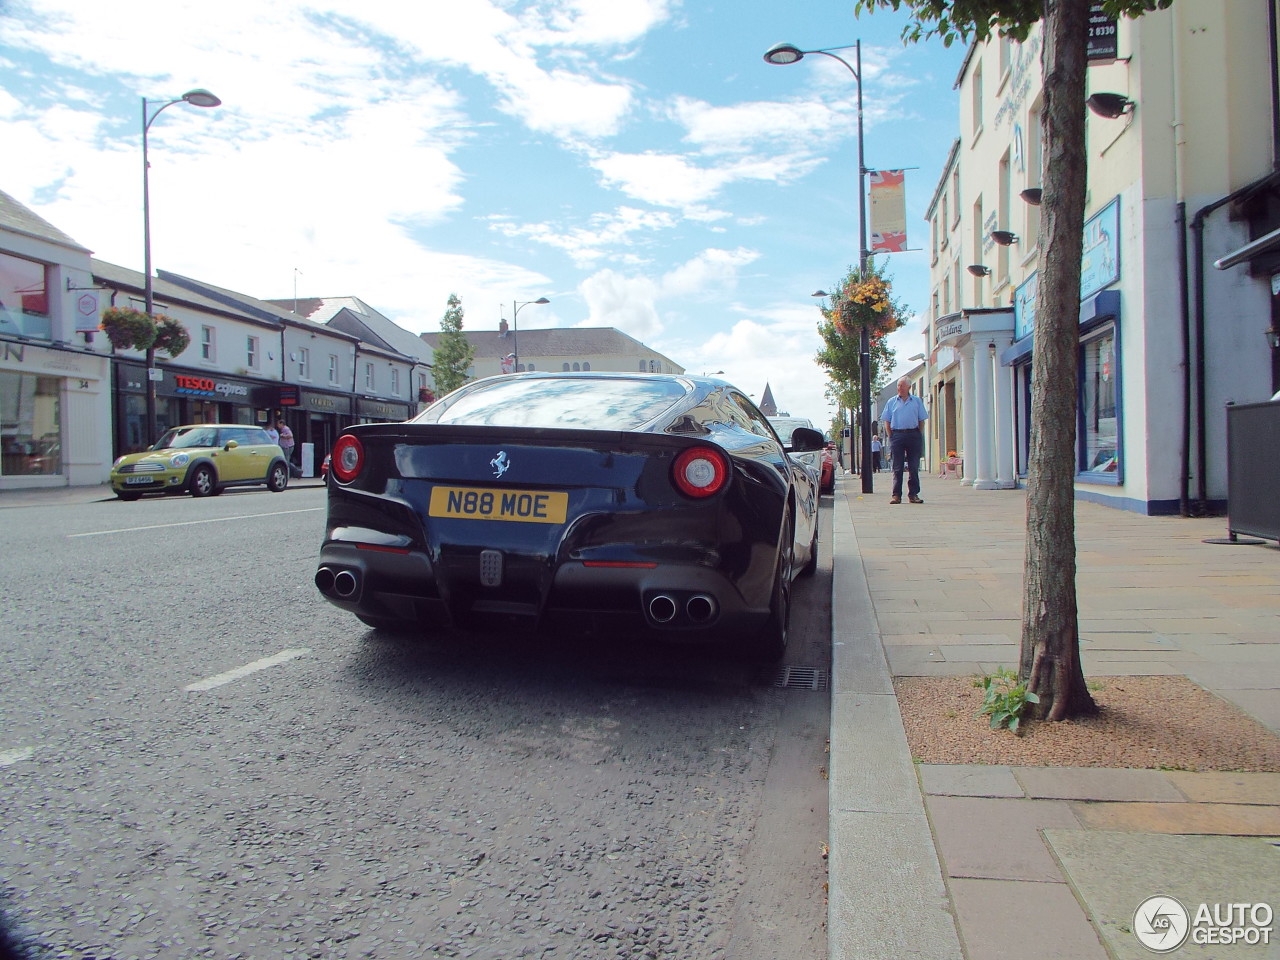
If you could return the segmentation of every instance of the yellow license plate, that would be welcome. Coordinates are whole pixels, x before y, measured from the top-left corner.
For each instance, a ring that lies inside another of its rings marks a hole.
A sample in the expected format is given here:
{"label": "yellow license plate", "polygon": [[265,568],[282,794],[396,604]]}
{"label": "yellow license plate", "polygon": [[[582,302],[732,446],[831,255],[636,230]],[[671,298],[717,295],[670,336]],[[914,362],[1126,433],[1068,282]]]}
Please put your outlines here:
{"label": "yellow license plate", "polygon": [[560,492],[437,486],[432,491],[429,506],[429,515],[434,517],[563,524],[567,515],[568,493]]}

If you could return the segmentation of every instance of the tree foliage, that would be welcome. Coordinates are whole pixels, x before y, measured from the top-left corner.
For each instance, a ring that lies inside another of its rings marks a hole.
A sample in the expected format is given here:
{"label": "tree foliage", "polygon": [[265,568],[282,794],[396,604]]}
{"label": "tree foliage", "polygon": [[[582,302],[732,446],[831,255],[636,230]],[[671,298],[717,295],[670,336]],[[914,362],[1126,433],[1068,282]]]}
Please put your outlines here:
{"label": "tree foliage", "polygon": [[[948,46],[958,39],[982,41],[996,34],[1023,41],[1037,22],[1043,22],[1042,68],[1044,105],[1040,131],[1044,160],[1040,237],[1039,300],[1032,361],[1031,440],[1028,461],[1026,548],[1019,677],[1039,719],[1058,720],[1096,712],[1096,706],[1085,684],[1079,654],[1074,523],[1075,428],[1080,262],[1086,191],[1085,110],[1085,67],[1090,0],[854,0],[855,15],[883,8],[911,10],[916,19],[902,31],[906,42],[937,36]],[[1102,7],[1109,16],[1135,16],[1170,6],[1173,0],[1103,0]]]}
{"label": "tree foliage", "polygon": [[829,381],[828,394],[842,410],[858,407],[861,387],[861,327],[867,326],[870,336],[870,373],[873,393],[883,387],[887,373],[894,365],[895,353],[887,344],[887,335],[903,326],[908,315],[904,306],[892,298],[892,281],[883,268],[869,257],[865,278],[858,268],[850,267],[848,273],[835,287],[827,305],[821,307],[823,318],[817,326],[824,345],[816,355],[817,362],[827,370]]}
{"label": "tree foliage", "polygon": [[437,395],[446,395],[470,380],[469,371],[474,360],[474,348],[462,332],[464,312],[457,294],[451,294],[447,302],[447,309],[440,322],[440,334],[434,354],[433,375]]}

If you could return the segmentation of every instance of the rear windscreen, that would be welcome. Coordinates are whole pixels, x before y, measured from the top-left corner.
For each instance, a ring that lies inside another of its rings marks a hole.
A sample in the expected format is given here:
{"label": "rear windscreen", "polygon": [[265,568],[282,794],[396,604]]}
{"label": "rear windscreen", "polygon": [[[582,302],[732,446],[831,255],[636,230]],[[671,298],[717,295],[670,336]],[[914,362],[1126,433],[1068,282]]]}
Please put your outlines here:
{"label": "rear windscreen", "polygon": [[621,430],[635,429],[661,415],[686,396],[687,386],[675,380],[656,379],[548,377],[508,379],[482,382],[458,392],[455,398],[447,398],[416,417],[413,422],[424,423],[489,425],[495,426]]}

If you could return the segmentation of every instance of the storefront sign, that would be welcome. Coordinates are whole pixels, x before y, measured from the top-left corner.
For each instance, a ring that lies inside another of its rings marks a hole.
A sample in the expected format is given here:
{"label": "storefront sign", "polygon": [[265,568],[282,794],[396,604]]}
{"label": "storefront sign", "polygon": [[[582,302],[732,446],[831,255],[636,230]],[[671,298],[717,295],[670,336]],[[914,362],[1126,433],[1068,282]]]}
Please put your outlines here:
{"label": "storefront sign", "polygon": [[969,332],[969,322],[967,318],[960,316],[954,319],[944,318],[939,324],[935,331],[934,342],[936,346],[944,341],[956,338]]}
{"label": "storefront sign", "polygon": [[23,367],[26,372],[70,375],[98,379],[101,375],[101,366],[105,359],[101,355],[80,353],[75,351],[53,349],[30,344],[19,344],[8,341],[0,341],[0,362]]}
{"label": "storefront sign", "polygon": [[77,332],[94,332],[98,330],[100,321],[98,295],[94,292],[86,292],[79,297],[77,303],[77,313],[75,328]]}
{"label": "storefront sign", "polygon": [[249,393],[248,386],[222,381],[216,381],[212,378],[199,377],[181,374],[175,374],[173,378],[176,386],[175,393],[182,395],[211,397],[220,396],[227,398],[240,397],[247,397]]}
{"label": "storefront sign", "polygon": [[1120,260],[1119,237],[1120,220],[1119,213],[1119,198],[1117,197],[1085,223],[1083,236],[1081,274],[1081,300],[1084,300],[1118,280]]}
{"label": "storefront sign", "polygon": [[326,413],[350,413],[350,401],[348,397],[342,397],[305,391],[300,394],[300,405],[311,411]]}
{"label": "storefront sign", "polygon": [[403,420],[408,419],[409,413],[407,405],[402,403],[391,403],[360,399],[357,404],[359,416],[388,420]]}
{"label": "storefront sign", "polygon": [[1087,61],[1114,61],[1118,55],[1117,21],[1103,12],[1102,4],[1095,2],[1090,6],[1087,43]]}
{"label": "storefront sign", "polygon": [[286,384],[280,386],[279,390],[278,405],[283,407],[288,406],[297,406],[299,402],[299,388],[295,385]]}
{"label": "storefront sign", "polygon": [[[1083,233],[1080,296],[1082,303],[1120,279],[1119,213],[1119,196],[1105,207],[1086,222]],[[1015,290],[1014,307],[1015,315],[1014,336],[1017,341],[1034,331],[1038,293],[1038,272],[1032,274]]]}

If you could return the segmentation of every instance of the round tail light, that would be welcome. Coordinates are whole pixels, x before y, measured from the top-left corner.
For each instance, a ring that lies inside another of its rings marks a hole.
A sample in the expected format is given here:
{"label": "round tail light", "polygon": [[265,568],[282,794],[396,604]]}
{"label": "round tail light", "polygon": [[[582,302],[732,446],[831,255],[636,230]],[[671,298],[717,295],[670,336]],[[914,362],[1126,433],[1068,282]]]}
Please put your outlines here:
{"label": "round tail light", "polygon": [[363,446],[357,437],[345,433],[336,442],[331,453],[330,468],[339,481],[345,483],[354,479],[360,472],[363,466],[365,458]]}
{"label": "round tail light", "polygon": [[676,486],[684,495],[695,498],[705,498],[713,495],[724,487],[728,476],[728,465],[726,455],[716,448],[698,446],[686,449],[676,457],[673,467],[673,480]]}

